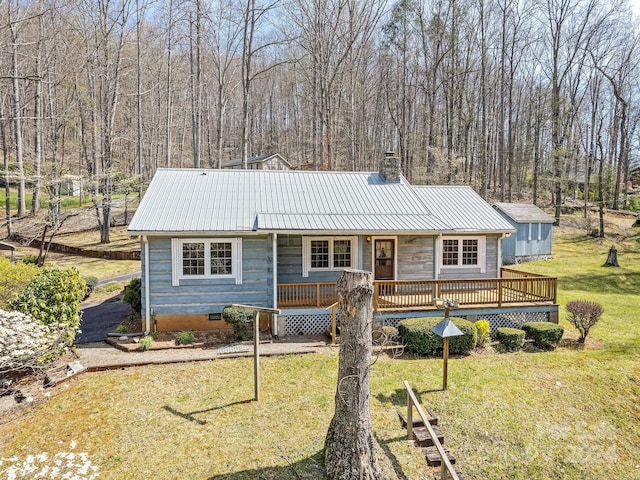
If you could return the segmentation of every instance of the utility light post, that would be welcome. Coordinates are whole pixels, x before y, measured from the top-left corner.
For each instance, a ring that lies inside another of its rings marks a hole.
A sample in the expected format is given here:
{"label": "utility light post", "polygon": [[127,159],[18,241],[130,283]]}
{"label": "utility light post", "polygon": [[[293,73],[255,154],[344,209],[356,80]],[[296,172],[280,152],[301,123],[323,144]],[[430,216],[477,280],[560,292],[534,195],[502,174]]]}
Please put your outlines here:
{"label": "utility light post", "polygon": [[432,332],[443,338],[443,391],[447,390],[448,365],[449,347],[449,337],[460,336],[464,334],[449,318],[450,309],[454,308],[458,308],[459,304],[457,300],[452,301],[445,299],[434,299],[434,304],[436,308],[444,310],[445,318],[431,329]]}

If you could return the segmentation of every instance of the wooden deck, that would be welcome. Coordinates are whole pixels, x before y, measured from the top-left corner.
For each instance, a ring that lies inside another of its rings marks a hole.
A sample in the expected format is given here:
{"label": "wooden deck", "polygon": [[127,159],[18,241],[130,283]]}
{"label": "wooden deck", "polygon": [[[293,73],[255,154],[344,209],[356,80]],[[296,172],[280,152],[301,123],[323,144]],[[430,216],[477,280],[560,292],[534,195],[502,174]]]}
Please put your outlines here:
{"label": "wooden deck", "polygon": [[[450,300],[457,300],[460,306],[470,307],[521,305],[555,304],[557,299],[557,278],[544,276],[503,268],[501,272],[501,278],[489,279],[439,280],[403,281],[374,281],[374,310],[379,311],[395,311],[428,310],[434,309],[434,298],[446,298]],[[327,307],[337,301],[335,283],[297,283],[297,284],[278,284],[278,308],[288,308]]]}

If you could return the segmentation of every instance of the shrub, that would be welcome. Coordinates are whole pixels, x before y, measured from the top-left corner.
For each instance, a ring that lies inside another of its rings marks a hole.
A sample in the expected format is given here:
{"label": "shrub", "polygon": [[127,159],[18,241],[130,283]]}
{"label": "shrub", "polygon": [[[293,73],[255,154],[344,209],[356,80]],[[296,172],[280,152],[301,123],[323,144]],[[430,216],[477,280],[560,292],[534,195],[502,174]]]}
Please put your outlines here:
{"label": "shrub", "polygon": [[561,326],[551,322],[528,322],[522,325],[522,330],[524,330],[526,334],[526,338],[532,339],[534,341],[534,345],[539,348],[554,347],[559,343],[563,336],[564,330]]}
{"label": "shrub", "polygon": [[133,312],[140,315],[142,310],[141,285],[142,286],[140,278],[133,278],[125,288],[125,292],[123,298],[123,300],[131,306]]}
{"label": "shrub", "polygon": [[21,262],[24,264],[38,266],[38,256],[33,254],[29,254],[22,258]]}
{"label": "shrub", "polygon": [[193,331],[180,331],[177,337],[177,340],[178,344],[182,345],[186,345],[191,344],[194,342],[194,335]]}
{"label": "shrub", "polygon": [[153,338],[150,336],[145,336],[139,341],[138,346],[138,350],[142,351],[146,351],[150,349],[153,344]]}
{"label": "shrub", "polygon": [[26,286],[40,270],[34,265],[19,263],[12,263],[8,258],[0,257],[0,309],[7,309],[11,300],[16,296],[16,294],[23,290]]}
{"label": "shrub", "polygon": [[478,333],[478,346],[484,347],[486,345],[490,338],[491,329],[489,321],[483,319],[475,322],[475,326]]}
{"label": "shrub", "polygon": [[524,345],[526,332],[522,330],[514,328],[505,327],[501,327],[497,329],[496,336],[497,339],[504,348],[508,351],[512,351],[519,350]]}
{"label": "shrub", "polygon": [[600,304],[594,302],[579,300],[574,300],[567,303],[566,308],[569,313],[568,320],[579,332],[580,336],[578,340],[579,343],[584,343],[590,330],[599,320],[604,310]]}
{"label": "shrub", "polygon": [[122,324],[115,329],[115,333],[124,334],[128,332],[128,330],[126,326]]}
{"label": "shrub", "polygon": [[97,285],[99,281],[97,277],[93,276],[87,276],[89,277],[84,277],[84,279],[86,286],[86,291],[85,298],[89,297]]}
{"label": "shrub", "polygon": [[229,307],[225,307],[222,312],[222,318],[233,327],[233,333],[234,339],[242,341],[252,339],[251,326],[254,320],[254,316],[252,312],[246,310]]}
{"label": "shrub", "polygon": [[[408,353],[414,353],[420,355],[432,355],[441,354],[443,350],[443,339],[431,331],[434,326],[442,320],[442,318],[434,317],[424,317],[403,320],[399,323],[398,328],[399,335],[402,339]],[[449,345],[450,353],[457,354],[465,354],[470,352],[475,349],[477,342],[477,330],[473,323],[461,318],[454,317],[450,317],[451,321],[463,332],[463,336],[451,337],[449,341]]]}
{"label": "shrub", "polygon": [[24,289],[10,304],[11,308],[31,316],[36,320],[45,325],[58,324],[66,325],[66,343],[71,345],[73,341],[80,322],[81,313],[80,306],[86,291],[86,284],[75,267],[61,269],[49,267],[41,270]]}
{"label": "shrub", "polygon": [[40,369],[58,356],[61,330],[58,324],[45,325],[23,313],[0,310],[0,374],[17,370],[31,370]]}

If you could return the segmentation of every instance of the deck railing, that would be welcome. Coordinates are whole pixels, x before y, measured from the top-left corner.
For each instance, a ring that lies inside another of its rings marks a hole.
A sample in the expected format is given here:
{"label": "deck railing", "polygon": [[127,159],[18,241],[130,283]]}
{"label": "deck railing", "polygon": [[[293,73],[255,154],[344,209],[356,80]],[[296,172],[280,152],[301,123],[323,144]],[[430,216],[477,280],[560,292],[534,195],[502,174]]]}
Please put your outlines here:
{"label": "deck railing", "polygon": [[[508,269],[501,269],[502,278],[491,279],[393,281],[374,281],[374,309],[381,311],[406,310],[432,307],[435,298],[457,299],[460,305],[495,305],[499,307],[509,304],[526,303],[556,303],[557,281],[556,277],[549,277]],[[323,283],[278,284],[278,307],[326,307],[337,301],[335,283]]]}

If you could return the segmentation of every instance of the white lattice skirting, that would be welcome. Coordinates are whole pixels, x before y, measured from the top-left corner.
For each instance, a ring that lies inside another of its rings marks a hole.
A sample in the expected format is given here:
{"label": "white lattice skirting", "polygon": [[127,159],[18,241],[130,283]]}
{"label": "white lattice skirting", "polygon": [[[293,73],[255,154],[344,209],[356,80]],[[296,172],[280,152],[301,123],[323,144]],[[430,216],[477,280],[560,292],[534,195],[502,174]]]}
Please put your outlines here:
{"label": "white lattice skirting", "polygon": [[[284,335],[288,336],[295,335],[322,335],[331,325],[331,314],[303,314],[301,315],[286,315],[284,319]],[[525,323],[535,321],[549,321],[549,312],[512,312],[508,313],[477,315],[477,320],[488,320],[491,327],[492,335],[500,327],[505,327],[520,328]],[[398,318],[379,316],[378,318],[382,320],[384,325],[397,327],[398,323],[404,318]],[[467,318],[463,314],[458,317]]]}
{"label": "white lattice skirting", "polygon": [[295,335],[319,335],[324,333],[326,329],[331,327],[331,314],[305,314],[303,315],[287,315],[284,320],[284,334],[288,336]]}

